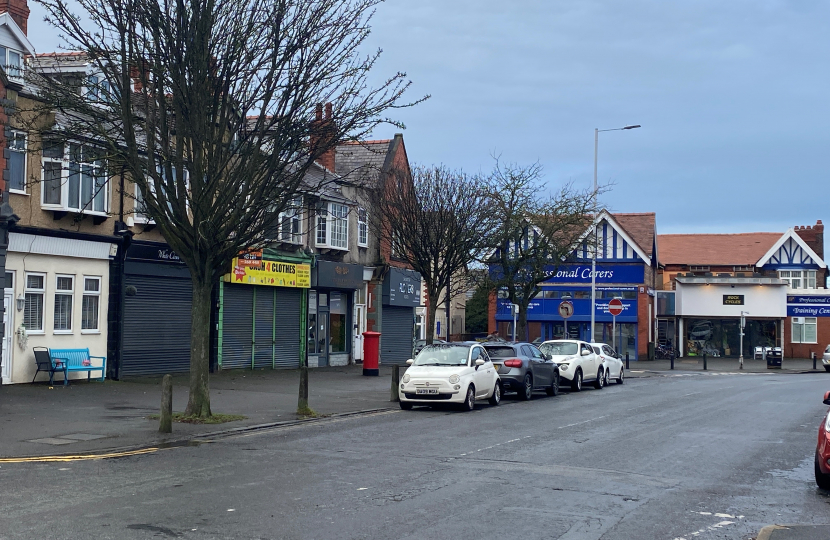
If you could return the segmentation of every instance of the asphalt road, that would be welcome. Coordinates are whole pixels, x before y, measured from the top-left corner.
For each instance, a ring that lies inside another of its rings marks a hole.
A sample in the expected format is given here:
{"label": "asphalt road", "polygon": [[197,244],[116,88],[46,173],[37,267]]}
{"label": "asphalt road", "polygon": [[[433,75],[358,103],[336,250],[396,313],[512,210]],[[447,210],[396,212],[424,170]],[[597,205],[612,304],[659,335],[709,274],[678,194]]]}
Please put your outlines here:
{"label": "asphalt road", "polygon": [[818,423],[826,411],[820,397],[830,386],[830,378],[819,375],[725,375],[686,374],[627,380],[625,385],[549,398],[541,394],[530,403],[507,400],[499,407],[480,405],[474,413],[423,409],[391,412],[280,429],[122,459],[40,464],[3,464],[0,470],[0,539],[134,539],[155,538],[260,539],[445,539],[449,538],[604,539],[753,538],[762,526],[774,523],[830,523],[830,496],[814,487],[812,467]]}

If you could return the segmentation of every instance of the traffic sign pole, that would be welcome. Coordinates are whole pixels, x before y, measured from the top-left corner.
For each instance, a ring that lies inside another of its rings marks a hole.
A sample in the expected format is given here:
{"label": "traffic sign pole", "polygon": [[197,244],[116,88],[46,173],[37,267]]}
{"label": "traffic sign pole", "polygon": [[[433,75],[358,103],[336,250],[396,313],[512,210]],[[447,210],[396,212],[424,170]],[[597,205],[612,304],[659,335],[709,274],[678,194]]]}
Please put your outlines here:
{"label": "traffic sign pole", "polygon": [[613,324],[612,329],[612,339],[613,347],[616,351],[616,316],[622,314],[624,307],[622,303],[618,298],[614,298],[609,302],[608,306],[608,310],[612,317]]}
{"label": "traffic sign pole", "polygon": [[616,317],[615,314],[612,318],[613,323],[612,330],[612,347],[616,352]]}

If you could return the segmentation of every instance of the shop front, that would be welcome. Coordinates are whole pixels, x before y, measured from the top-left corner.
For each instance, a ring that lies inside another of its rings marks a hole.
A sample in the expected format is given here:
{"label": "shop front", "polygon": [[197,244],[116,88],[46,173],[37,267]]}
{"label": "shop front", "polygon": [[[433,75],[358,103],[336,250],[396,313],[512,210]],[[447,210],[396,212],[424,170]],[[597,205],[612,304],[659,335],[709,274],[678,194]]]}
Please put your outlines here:
{"label": "shop front", "polygon": [[234,259],[231,273],[225,276],[220,284],[217,347],[218,365],[222,369],[298,368],[303,357],[306,310],[306,292],[311,284],[311,271],[310,258],[292,256],[268,249],[262,251],[252,252]]}
{"label": "shop front", "polygon": [[678,350],[682,356],[739,357],[742,352],[745,359],[752,358],[755,347],[783,347],[784,321],[786,314],[786,284],[776,278],[710,277],[677,277],[676,304],[678,343]]}
{"label": "shop front", "polygon": [[390,364],[405,365],[406,361],[412,357],[415,335],[415,324],[416,308],[420,305],[421,277],[419,273],[408,269],[402,269],[391,267],[385,277],[382,288],[383,294],[383,301],[381,325],[380,360],[382,364]]}
{"label": "shop front", "polygon": [[820,357],[825,348],[830,344],[830,292],[826,289],[815,289],[801,294],[787,294],[787,314],[788,318],[785,328],[785,354],[791,357],[800,358],[810,358],[813,352]]}
{"label": "shop front", "polygon": [[356,297],[365,286],[364,275],[364,265],[318,260],[311,273],[311,289],[309,293],[309,303],[307,323],[307,340],[309,367],[338,366],[348,365],[353,347],[353,311]]}

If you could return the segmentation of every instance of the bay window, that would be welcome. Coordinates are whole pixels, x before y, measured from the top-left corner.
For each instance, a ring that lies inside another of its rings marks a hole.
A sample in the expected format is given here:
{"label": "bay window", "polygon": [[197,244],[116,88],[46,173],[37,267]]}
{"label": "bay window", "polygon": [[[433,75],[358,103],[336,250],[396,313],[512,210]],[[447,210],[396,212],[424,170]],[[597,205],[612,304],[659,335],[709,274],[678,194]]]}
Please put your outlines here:
{"label": "bay window", "polygon": [[42,203],[49,210],[57,210],[104,214],[108,211],[109,195],[109,185],[104,162],[98,150],[91,146],[74,143],[65,146],[59,142],[47,140],[44,141],[43,154]]}
{"label": "bay window", "polygon": [[332,202],[328,203],[322,202],[317,205],[316,234],[316,246],[321,247],[348,250],[348,206]]}

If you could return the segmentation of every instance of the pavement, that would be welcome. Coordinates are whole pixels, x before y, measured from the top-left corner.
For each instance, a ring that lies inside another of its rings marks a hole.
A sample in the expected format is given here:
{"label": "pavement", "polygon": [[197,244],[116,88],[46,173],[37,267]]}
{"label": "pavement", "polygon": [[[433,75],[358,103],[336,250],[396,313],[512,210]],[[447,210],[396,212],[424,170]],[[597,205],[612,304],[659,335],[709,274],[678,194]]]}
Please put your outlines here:
{"label": "pavement", "polygon": [[[161,377],[152,377],[100,382],[73,381],[66,387],[59,384],[51,387],[44,383],[0,386],[0,458],[82,454],[169,444],[226,430],[254,428],[298,421],[296,413],[300,370],[232,370],[211,374],[211,406],[214,413],[243,415],[246,419],[222,424],[201,425],[174,423],[172,434],[158,434],[158,421],[149,417],[159,412],[161,393]],[[361,365],[309,369],[310,408],[323,415],[336,415],[398,407],[390,399],[391,366],[381,366],[379,377],[363,377]],[[683,358],[675,360],[674,372],[668,360],[630,362],[628,377],[636,378],[703,371],[702,359]],[[812,361],[805,359],[785,359],[781,370],[767,370],[764,361],[745,360],[743,373],[814,373],[817,377],[825,374],[824,369],[812,370]],[[188,378],[185,373],[173,377],[173,410],[180,413],[187,406]],[[739,373],[736,359],[710,358],[707,362],[708,374]]]}

